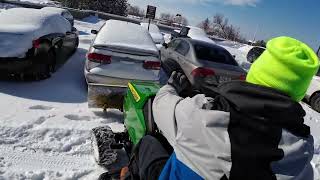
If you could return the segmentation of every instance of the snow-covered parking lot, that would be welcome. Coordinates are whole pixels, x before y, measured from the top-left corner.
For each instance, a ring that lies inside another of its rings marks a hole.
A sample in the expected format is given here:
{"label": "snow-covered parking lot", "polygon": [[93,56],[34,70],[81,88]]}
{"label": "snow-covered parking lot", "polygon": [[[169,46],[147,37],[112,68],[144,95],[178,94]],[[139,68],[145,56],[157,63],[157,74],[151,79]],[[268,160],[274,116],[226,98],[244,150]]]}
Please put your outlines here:
{"label": "snow-covered parking lot", "polygon": [[[94,36],[89,33],[93,29],[98,29],[105,22],[94,17],[89,17],[79,21],[75,21],[75,27],[79,30],[80,36],[80,44],[77,51],[62,68],[49,79],[38,82],[22,82],[0,81],[0,180],[5,179],[95,179],[104,171],[95,162],[92,155],[90,147],[90,130],[95,127],[99,126],[110,125],[114,130],[119,131],[123,130],[122,120],[123,121],[122,113],[116,110],[109,110],[105,113],[88,109],[87,100],[87,89],[85,80],[83,74],[83,70],[85,59],[85,55]],[[315,153],[313,164],[316,170],[315,173],[319,173],[320,167],[320,114],[310,109],[308,106],[304,105],[307,112],[306,123],[311,127],[315,142]]]}
{"label": "snow-covered parking lot", "polygon": [[109,124],[117,130],[122,130],[122,114],[117,111],[110,111],[106,114],[99,111],[95,112],[87,108],[87,93],[85,80],[83,74],[83,70],[85,59],[85,55],[93,36],[89,34],[92,28],[98,28],[104,23],[94,18],[89,18],[82,21],[76,21],[75,25],[78,29],[80,33],[80,45],[77,51],[62,68],[49,79],[41,82],[0,82],[0,145],[0,179],[95,179],[104,171],[96,165],[91,153],[90,144],[90,130],[94,127]]}

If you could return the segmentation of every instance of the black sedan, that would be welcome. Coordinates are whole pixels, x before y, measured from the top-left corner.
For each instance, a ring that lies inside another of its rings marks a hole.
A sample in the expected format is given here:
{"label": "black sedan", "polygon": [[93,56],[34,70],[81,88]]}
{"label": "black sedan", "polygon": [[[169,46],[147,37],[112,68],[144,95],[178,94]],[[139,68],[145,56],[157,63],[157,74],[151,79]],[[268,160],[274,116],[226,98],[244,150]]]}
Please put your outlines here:
{"label": "black sedan", "polygon": [[26,77],[39,80],[48,78],[56,69],[58,65],[63,63],[74,53],[77,48],[79,43],[78,34],[75,28],[72,28],[70,23],[63,17],[61,15],[48,12],[42,10],[21,8],[13,8],[0,13],[0,71],[1,75],[17,76],[23,79]]}

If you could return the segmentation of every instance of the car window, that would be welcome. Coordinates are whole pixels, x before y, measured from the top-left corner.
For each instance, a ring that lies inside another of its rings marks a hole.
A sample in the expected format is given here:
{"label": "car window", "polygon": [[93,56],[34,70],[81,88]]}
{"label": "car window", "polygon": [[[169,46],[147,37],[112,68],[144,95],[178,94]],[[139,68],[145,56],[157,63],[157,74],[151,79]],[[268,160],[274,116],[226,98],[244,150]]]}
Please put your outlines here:
{"label": "car window", "polygon": [[194,48],[196,53],[196,57],[199,59],[203,60],[208,61],[225,64],[236,66],[238,66],[237,62],[234,59],[229,52],[223,49],[213,47],[213,46],[202,45],[196,44],[198,45],[194,45]]}
{"label": "car window", "polygon": [[252,48],[250,51],[249,51],[247,55],[247,59],[249,62],[253,62],[258,59],[265,50],[265,48],[257,47]]}
{"label": "car window", "polygon": [[185,41],[181,41],[175,50],[177,52],[182,55],[186,55],[189,51],[190,47],[188,43]]}
{"label": "car window", "polygon": [[181,40],[173,40],[175,41],[171,41],[168,45],[168,48],[175,49],[176,49],[176,48],[179,44]]}

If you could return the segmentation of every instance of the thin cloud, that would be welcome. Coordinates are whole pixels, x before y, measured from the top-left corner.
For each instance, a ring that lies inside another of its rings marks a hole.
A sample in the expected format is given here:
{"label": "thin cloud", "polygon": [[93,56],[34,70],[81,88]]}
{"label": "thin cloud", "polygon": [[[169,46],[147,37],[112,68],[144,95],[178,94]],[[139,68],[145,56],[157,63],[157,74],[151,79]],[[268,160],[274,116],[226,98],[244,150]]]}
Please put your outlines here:
{"label": "thin cloud", "polygon": [[261,0],[224,0],[226,4],[237,5],[243,6],[245,5],[252,6],[256,6],[256,4]]}
{"label": "thin cloud", "polygon": [[222,3],[227,5],[242,6],[254,6],[255,8],[256,4],[261,0],[179,0],[181,1],[188,2],[186,3],[200,4],[217,3]]}

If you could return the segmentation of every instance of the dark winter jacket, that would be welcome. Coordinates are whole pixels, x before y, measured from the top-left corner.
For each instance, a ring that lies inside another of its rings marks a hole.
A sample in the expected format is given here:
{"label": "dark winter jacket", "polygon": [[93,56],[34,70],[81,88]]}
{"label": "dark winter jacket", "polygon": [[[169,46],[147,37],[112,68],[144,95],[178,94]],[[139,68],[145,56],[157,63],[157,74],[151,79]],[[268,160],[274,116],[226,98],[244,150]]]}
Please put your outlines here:
{"label": "dark winter jacket", "polygon": [[192,98],[182,98],[177,95],[173,87],[166,85],[160,90],[155,99],[153,106],[155,122],[166,138],[175,150],[161,174],[160,179],[203,179],[218,180],[222,179],[253,180],[285,180],[289,179],[304,180],[314,179],[313,170],[310,162],[313,156],[313,138],[310,134],[310,128],[304,124],[305,112],[299,103],[294,102],[286,95],[275,90],[243,82],[231,82],[221,85],[218,89],[219,95],[213,99],[202,94],[196,96]]}

